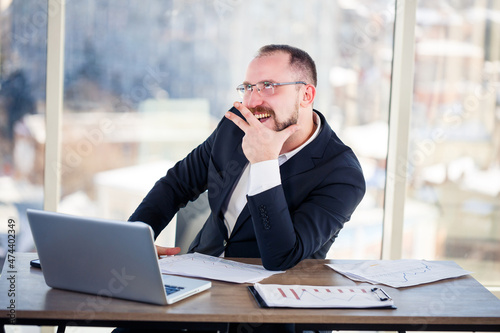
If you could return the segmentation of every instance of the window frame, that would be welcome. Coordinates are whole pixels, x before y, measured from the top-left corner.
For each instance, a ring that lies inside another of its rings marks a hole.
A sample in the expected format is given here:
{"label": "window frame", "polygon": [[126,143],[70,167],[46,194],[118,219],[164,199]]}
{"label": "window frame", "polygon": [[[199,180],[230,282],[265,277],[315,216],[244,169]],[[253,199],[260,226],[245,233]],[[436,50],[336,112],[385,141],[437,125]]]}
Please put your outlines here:
{"label": "window frame", "polygon": [[58,206],[60,199],[61,177],[61,132],[63,101],[64,65],[65,23],[65,6],[66,0],[48,0],[47,43],[47,48],[46,111],[45,117],[46,127],[46,131],[44,181],[44,209],[50,211],[57,211]]}
{"label": "window frame", "polygon": [[393,52],[393,57],[389,113],[389,130],[384,207],[383,224],[382,247],[381,259],[396,260],[402,258],[402,243],[404,223],[404,212],[406,196],[406,186],[409,139],[410,117],[412,108],[415,54],[414,50],[417,1],[413,0],[406,1],[396,0]]}

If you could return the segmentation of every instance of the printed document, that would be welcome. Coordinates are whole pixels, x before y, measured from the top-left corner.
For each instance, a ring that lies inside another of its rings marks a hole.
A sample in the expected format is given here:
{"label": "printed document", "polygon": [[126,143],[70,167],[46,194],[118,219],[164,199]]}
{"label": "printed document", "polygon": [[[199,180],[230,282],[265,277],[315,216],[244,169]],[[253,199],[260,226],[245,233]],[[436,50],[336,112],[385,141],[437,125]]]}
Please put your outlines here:
{"label": "printed document", "polygon": [[375,284],[382,284],[396,288],[405,287],[434,282],[440,280],[459,277],[470,274],[471,272],[464,270],[458,266],[453,266],[433,261],[417,260],[372,260],[359,263],[342,263],[326,264],[327,266],[351,279],[355,281],[367,282]]}
{"label": "printed document", "polygon": [[[264,284],[256,283],[254,286],[255,291],[250,290],[254,295],[262,307],[283,307],[306,308],[379,308],[394,307],[393,301],[387,293],[380,288],[366,286],[362,287],[354,286],[321,286]],[[256,290],[258,295],[254,294]]]}
{"label": "printed document", "polygon": [[260,281],[268,277],[278,273],[284,273],[284,271],[272,271],[266,270],[262,265],[254,265],[236,262],[218,257],[211,256],[198,253],[192,253],[188,254],[164,257],[158,261],[162,273],[204,278],[224,281],[236,283],[252,283]]}

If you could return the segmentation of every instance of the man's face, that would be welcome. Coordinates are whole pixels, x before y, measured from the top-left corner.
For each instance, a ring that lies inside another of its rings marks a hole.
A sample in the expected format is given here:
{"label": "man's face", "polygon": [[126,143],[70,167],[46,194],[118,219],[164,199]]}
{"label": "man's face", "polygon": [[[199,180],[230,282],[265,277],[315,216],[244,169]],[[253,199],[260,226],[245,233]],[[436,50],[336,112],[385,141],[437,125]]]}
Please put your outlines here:
{"label": "man's face", "polygon": [[[297,90],[297,85],[274,86],[274,94],[270,96],[262,96],[255,87],[251,93],[243,98],[243,105],[249,109],[265,126],[276,131],[280,131],[289,126],[297,123],[299,115],[299,94]],[[244,83],[247,84],[254,84],[260,82],[267,82],[278,83],[296,81],[296,78],[289,65],[289,54],[278,52],[272,55],[255,58],[248,66]]]}

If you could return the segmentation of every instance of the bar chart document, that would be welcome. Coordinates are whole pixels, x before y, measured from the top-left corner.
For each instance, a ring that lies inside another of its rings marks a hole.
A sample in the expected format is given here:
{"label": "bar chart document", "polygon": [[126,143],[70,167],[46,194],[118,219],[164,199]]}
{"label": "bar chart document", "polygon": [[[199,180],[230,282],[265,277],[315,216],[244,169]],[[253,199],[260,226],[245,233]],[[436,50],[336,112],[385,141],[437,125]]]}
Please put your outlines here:
{"label": "bar chart document", "polygon": [[454,278],[470,274],[471,272],[464,270],[456,264],[450,265],[431,261],[404,259],[402,260],[372,260],[354,264],[350,263],[335,264],[326,264],[331,268],[336,271],[355,281],[366,282],[374,284],[384,284],[395,288],[406,287],[428,283],[450,278]]}
{"label": "bar chart document", "polygon": [[249,288],[256,299],[262,307],[280,307],[305,308],[394,308],[394,302],[386,292],[380,288],[367,286],[363,287],[351,286],[322,286],[265,284],[255,283],[253,288]]}

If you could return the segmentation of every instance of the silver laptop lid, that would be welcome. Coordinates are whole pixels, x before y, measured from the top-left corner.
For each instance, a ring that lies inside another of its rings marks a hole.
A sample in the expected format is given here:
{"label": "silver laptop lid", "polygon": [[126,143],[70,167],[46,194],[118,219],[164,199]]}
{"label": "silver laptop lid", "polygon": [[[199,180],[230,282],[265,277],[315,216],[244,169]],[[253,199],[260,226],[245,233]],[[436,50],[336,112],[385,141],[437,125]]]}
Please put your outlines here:
{"label": "silver laptop lid", "polygon": [[[46,283],[51,287],[94,294],[106,297],[113,297],[164,305],[172,302],[167,299],[159,267],[152,229],[146,223],[116,221],[104,219],[80,217],[57,213],[28,209],[27,214]],[[211,287],[209,281],[190,279],[196,281],[199,286],[188,286],[179,293],[171,294],[177,298],[186,293],[192,294]]]}

